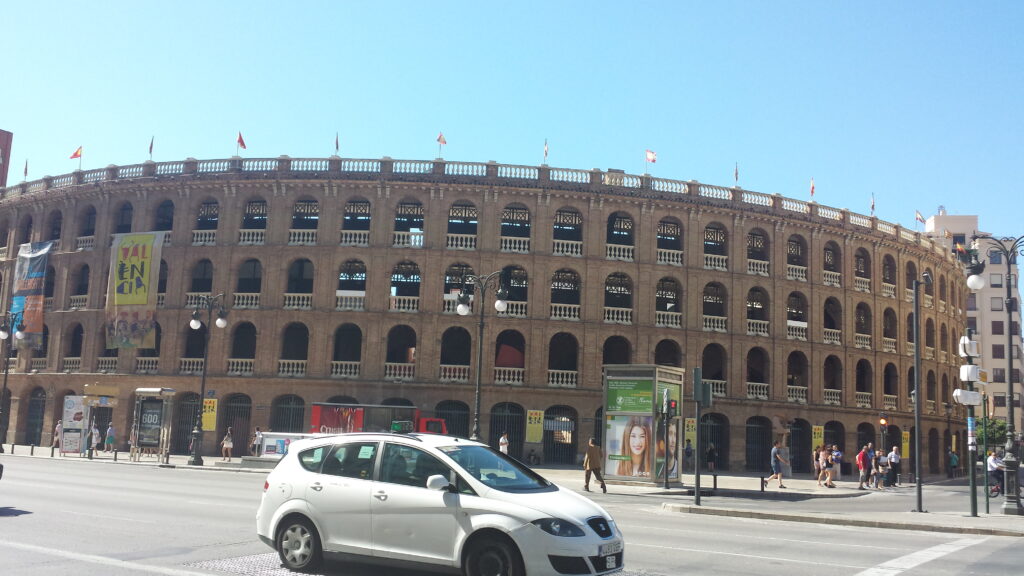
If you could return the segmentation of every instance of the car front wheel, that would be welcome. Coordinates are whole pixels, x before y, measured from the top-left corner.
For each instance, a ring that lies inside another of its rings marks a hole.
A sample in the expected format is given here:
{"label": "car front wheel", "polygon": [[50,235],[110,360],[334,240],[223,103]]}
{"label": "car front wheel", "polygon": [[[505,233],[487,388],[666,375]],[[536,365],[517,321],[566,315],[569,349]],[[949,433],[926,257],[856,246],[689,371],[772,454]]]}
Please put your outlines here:
{"label": "car front wheel", "polygon": [[496,538],[487,538],[476,543],[468,554],[464,572],[465,576],[524,576],[525,572],[522,561],[516,548],[508,541]]}
{"label": "car front wheel", "polygon": [[287,521],[278,532],[276,549],[284,567],[290,570],[301,572],[309,572],[317,569],[321,565],[322,559],[321,546],[318,533],[309,521],[304,518],[295,518]]}

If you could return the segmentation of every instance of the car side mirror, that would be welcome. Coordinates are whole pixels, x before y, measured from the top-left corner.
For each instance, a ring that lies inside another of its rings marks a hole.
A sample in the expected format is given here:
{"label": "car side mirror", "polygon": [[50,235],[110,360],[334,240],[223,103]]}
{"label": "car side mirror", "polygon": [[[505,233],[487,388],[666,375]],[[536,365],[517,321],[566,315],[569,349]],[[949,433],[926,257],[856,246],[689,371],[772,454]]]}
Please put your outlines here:
{"label": "car side mirror", "polygon": [[427,477],[426,486],[428,489],[437,491],[444,490],[448,490],[450,486],[449,479],[442,475],[438,474]]}

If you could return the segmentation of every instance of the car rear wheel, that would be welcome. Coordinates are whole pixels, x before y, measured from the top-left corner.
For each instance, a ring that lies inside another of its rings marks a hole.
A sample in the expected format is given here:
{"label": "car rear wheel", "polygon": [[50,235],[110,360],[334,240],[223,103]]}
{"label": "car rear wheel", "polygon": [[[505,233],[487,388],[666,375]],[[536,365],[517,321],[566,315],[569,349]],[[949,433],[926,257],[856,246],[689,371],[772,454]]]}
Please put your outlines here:
{"label": "car rear wheel", "polygon": [[318,569],[322,562],[322,554],[321,545],[318,534],[310,521],[304,518],[296,518],[285,521],[278,533],[276,547],[283,565],[287,569],[300,572],[309,572]]}
{"label": "car rear wheel", "polygon": [[496,538],[486,538],[474,544],[468,555],[464,571],[465,576],[524,576],[525,570],[517,549],[508,541]]}

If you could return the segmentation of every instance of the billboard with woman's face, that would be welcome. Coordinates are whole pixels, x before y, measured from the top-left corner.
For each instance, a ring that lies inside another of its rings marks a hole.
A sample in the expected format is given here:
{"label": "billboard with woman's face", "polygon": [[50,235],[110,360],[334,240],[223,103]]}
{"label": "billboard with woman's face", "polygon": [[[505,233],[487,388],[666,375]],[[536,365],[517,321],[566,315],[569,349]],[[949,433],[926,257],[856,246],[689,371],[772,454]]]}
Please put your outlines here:
{"label": "billboard with woman's face", "polygon": [[654,419],[650,416],[609,415],[606,422],[607,438],[606,475],[641,478],[651,478],[653,453],[652,449],[653,437],[652,423]]}

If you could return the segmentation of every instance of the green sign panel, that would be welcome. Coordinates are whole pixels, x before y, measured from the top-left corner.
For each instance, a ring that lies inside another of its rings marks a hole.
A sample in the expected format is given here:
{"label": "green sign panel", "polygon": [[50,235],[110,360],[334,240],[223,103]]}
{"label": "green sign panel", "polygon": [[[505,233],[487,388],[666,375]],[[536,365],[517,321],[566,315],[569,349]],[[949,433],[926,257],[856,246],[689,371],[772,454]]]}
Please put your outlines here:
{"label": "green sign panel", "polygon": [[653,409],[653,394],[654,390],[653,379],[618,379],[608,378],[607,383],[607,412],[635,412],[650,414]]}

